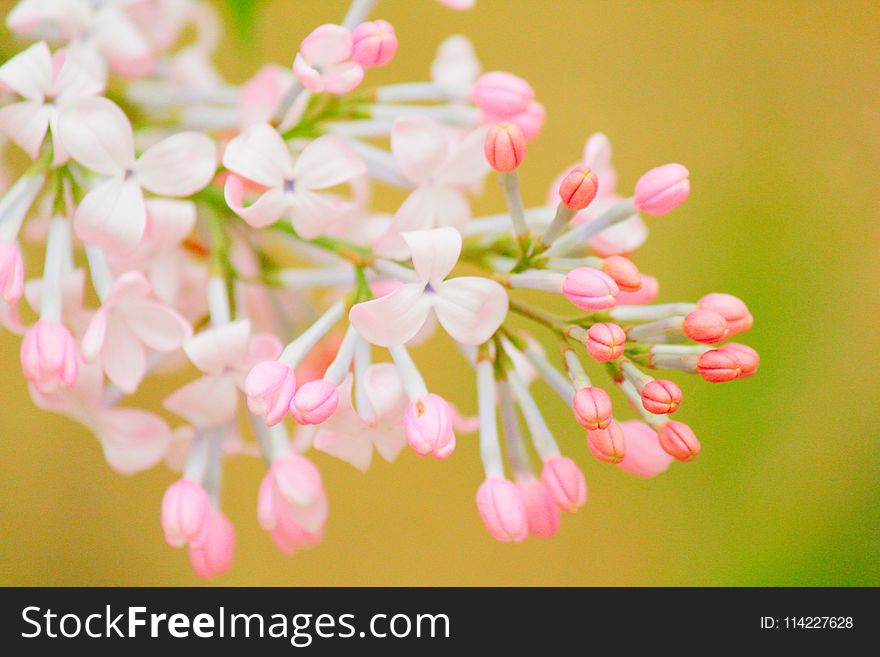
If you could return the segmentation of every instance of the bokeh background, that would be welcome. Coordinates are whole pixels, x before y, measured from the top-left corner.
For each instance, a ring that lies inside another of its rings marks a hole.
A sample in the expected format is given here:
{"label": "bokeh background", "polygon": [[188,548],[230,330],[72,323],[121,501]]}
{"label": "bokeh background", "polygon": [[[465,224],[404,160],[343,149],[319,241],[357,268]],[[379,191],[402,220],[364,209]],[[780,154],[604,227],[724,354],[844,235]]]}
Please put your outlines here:
{"label": "bokeh background", "polygon": [[[762,352],[761,372],[754,379],[718,386],[679,376],[686,400],[680,416],[695,428],[705,447],[700,459],[653,480],[639,480],[592,458],[569,412],[550,394],[541,397],[564,449],[584,467],[590,491],[587,507],[566,517],[557,538],[501,546],[488,537],[475,510],[474,493],[482,478],[476,438],[460,440],[454,457],[443,463],[405,452],[393,466],[378,460],[366,475],[324,454],[315,454],[330,496],[331,513],[323,545],[289,558],[278,553],[255,520],[256,492],[264,466],[256,459],[235,460],[228,465],[224,505],[239,531],[235,564],[218,585],[880,585],[878,451],[880,416],[880,267],[880,194],[880,13],[876,2],[797,0],[719,2],[583,0],[479,0],[473,12],[455,13],[430,0],[383,0],[376,15],[394,22],[401,44],[392,66],[369,74],[368,83],[424,79],[438,43],[449,33],[465,33],[473,40],[485,68],[512,70],[530,80],[549,113],[546,130],[531,147],[522,173],[527,204],[540,203],[557,171],[577,158],[588,134],[601,129],[611,137],[622,185],[631,185],[646,168],[670,161],[684,162],[692,173],[692,200],[671,215],[650,220],[652,237],[635,258],[642,270],[660,276],[662,301],[692,300],[709,291],[728,291],[747,300],[757,321],[745,340]],[[96,441],[75,423],[36,410],[18,371],[18,339],[3,334],[0,344],[0,529],[0,585],[195,585],[185,554],[165,546],[158,518],[161,494],[174,475],[161,468],[126,479],[107,468]],[[316,24],[340,21],[346,0],[266,0],[256,14],[253,38],[237,45],[231,36],[220,57],[223,70],[232,81],[245,80],[265,60],[291,63],[299,42]],[[476,410],[472,373],[442,339],[415,352],[434,388],[471,413]],[[497,211],[502,199],[490,184],[475,211]],[[145,398],[161,399],[158,386]]]}

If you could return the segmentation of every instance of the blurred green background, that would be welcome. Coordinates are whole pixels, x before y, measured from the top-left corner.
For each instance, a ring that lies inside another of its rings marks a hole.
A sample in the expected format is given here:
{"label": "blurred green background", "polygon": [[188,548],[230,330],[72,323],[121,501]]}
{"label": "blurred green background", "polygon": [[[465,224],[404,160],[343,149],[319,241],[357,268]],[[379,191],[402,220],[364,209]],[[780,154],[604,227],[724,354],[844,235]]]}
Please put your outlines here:
{"label": "blurred green background", "polygon": [[[877,2],[792,1],[536,1],[479,0],[473,12],[455,13],[430,0],[382,0],[375,15],[394,23],[401,45],[392,66],[368,73],[367,84],[424,79],[438,43],[451,32],[468,34],[485,68],[511,70],[530,80],[548,111],[547,129],[531,147],[522,173],[527,204],[540,204],[555,173],[578,158],[587,135],[600,129],[611,137],[622,187],[630,187],[645,169],[671,160],[686,163],[692,174],[692,200],[671,215],[650,219],[651,239],[635,258],[642,270],[661,278],[661,301],[694,300],[709,290],[735,293],[747,301],[757,321],[744,340],[762,353],[761,373],[753,379],[720,386],[678,376],[686,397],[679,416],[693,426],[704,445],[701,458],[653,480],[639,480],[592,458],[569,412],[549,394],[541,398],[565,451],[583,465],[589,488],[589,503],[576,515],[565,515],[558,537],[502,546],[487,536],[476,511],[473,497],[482,477],[476,438],[460,440],[456,454],[445,463],[417,457],[408,449],[393,466],[378,460],[366,475],[324,454],[315,454],[331,499],[331,513],[323,545],[289,558],[278,553],[255,520],[256,493],[263,467],[257,459],[239,459],[228,464],[224,505],[239,533],[234,567],[217,584],[303,585],[880,585],[878,456],[880,372],[880,271],[878,267],[880,142],[880,17]],[[18,338],[2,335],[0,352],[7,374],[0,384],[0,584],[195,585],[185,554],[165,546],[159,522],[160,495],[175,475],[161,468],[126,479],[106,466],[96,441],[77,425],[34,408],[18,370]],[[289,65],[300,41],[316,24],[341,21],[346,1],[266,0],[257,12],[253,41],[237,47],[229,37],[221,55],[222,70],[235,82],[248,78],[267,59]],[[474,377],[442,337],[415,352],[433,388],[469,412],[475,412]],[[475,212],[498,211],[501,196],[490,183]],[[157,402],[175,381],[154,382],[143,398]]]}

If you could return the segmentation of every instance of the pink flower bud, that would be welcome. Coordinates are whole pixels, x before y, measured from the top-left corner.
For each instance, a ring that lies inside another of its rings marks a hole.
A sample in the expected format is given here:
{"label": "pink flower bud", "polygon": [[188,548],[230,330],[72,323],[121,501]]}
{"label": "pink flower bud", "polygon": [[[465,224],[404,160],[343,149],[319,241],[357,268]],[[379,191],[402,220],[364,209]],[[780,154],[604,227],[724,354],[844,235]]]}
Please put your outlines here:
{"label": "pink flower bud", "polygon": [[741,371],[741,363],[738,355],[734,350],[714,349],[702,354],[697,363],[697,370],[702,377],[707,381],[716,383],[730,381],[740,377]]}
{"label": "pink flower bud", "polygon": [[516,485],[522,496],[525,507],[529,534],[544,537],[554,536],[558,532],[560,521],[560,512],[550,493],[542,481],[530,476],[516,481]]}
{"label": "pink flower bud", "polygon": [[641,274],[641,288],[635,292],[631,292],[621,291],[617,297],[617,305],[639,305],[651,303],[656,299],[659,294],[659,281],[653,276]]}
{"label": "pink flower bud", "polygon": [[170,546],[178,548],[188,543],[196,543],[201,541],[208,526],[208,522],[211,512],[211,503],[207,492],[197,483],[187,478],[183,478],[170,485],[163,497],[161,509],[161,519],[166,541]]}
{"label": "pink flower bud", "polygon": [[598,188],[598,179],[591,169],[585,166],[578,166],[570,171],[563,179],[559,187],[559,196],[563,204],[570,209],[578,211],[587,207],[595,198]]}
{"label": "pink flower bud", "polygon": [[271,533],[274,542],[284,553],[290,553],[297,548],[315,544],[321,540],[328,513],[328,502],[320,473],[311,461],[302,456],[292,453],[274,461],[267,471],[259,487],[257,512],[260,526]]}
{"label": "pink flower bud", "polygon": [[625,437],[622,429],[617,422],[612,422],[604,429],[592,430],[588,430],[587,435],[588,448],[592,454],[601,460],[614,464],[619,463],[625,456]]}
{"label": "pink flower bud", "polygon": [[527,110],[530,102],[534,100],[534,91],[527,81],[517,76],[506,72],[495,71],[483,74],[476,82],[471,93],[471,98],[475,105],[488,115],[509,118]]}
{"label": "pink flower bud", "polygon": [[441,397],[431,392],[410,402],[407,408],[404,418],[404,429],[407,441],[417,453],[424,456],[430,454],[439,459],[445,459],[453,452],[456,444],[452,423],[453,415],[449,404]]}
{"label": "pink flower bud", "polygon": [[683,165],[671,163],[653,169],[644,174],[637,183],[635,189],[635,206],[639,210],[655,216],[666,214],[685,201],[690,194],[689,172]]}
{"label": "pink flower bud", "polygon": [[603,271],[611,277],[617,284],[621,292],[637,292],[642,286],[642,279],[641,274],[635,264],[627,258],[619,255],[615,255],[605,258],[603,265]]}
{"label": "pink flower bud", "polygon": [[352,58],[363,67],[380,67],[386,65],[392,58],[396,52],[398,45],[398,41],[393,26],[385,20],[376,20],[362,23],[355,28],[352,34],[353,44]]}
{"label": "pink flower bud", "polygon": [[698,440],[689,426],[681,422],[669,421],[664,424],[658,432],[659,443],[663,450],[680,461],[687,462],[696,458],[701,448]]}
{"label": "pink flower bud", "polygon": [[722,316],[728,323],[730,335],[744,332],[750,329],[753,323],[753,318],[744,302],[732,295],[720,293],[713,293],[705,296],[698,301],[698,308],[713,311]]}
{"label": "pink flower bud", "polygon": [[231,565],[235,547],[235,533],[234,528],[226,516],[220,512],[212,509],[203,538],[199,543],[190,544],[189,553],[190,561],[193,569],[198,576],[207,579],[225,573]]}
{"label": "pink flower bud", "polygon": [[41,393],[50,394],[56,390],[59,385],[69,388],[75,384],[78,370],[78,358],[76,345],[68,329],[61,323],[45,320],[40,320],[29,329],[23,339],[21,347],[21,364],[25,378],[34,384]]}
{"label": "pink flower bud", "polygon": [[725,351],[733,353],[737,356],[740,364],[740,373],[738,378],[748,378],[754,375],[757,371],[759,365],[760,359],[758,352],[747,345],[736,343],[728,343],[719,348],[721,351]]}
{"label": "pink flower bud", "polygon": [[533,140],[541,131],[544,125],[546,118],[546,111],[543,105],[536,101],[531,101],[524,111],[507,118],[510,122],[518,126],[522,131],[527,141]]}
{"label": "pink flower bud", "polygon": [[583,474],[576,464],[570,458],[563,456],[556,456],[547,460],[544,464],[541,477],[543,482],[554,501],[562,509],[572,513],[585,504],[587,497],[587,488]]}
{"label": "pink flower bud", "polygon": [[281,361],[263,361],[252,368],[245,381],[245,392],[249,409],[252,414],[265,417],[268,426],[272,426],[283,420],[287,413],[296,390],[296,378],[293,370]]}
{"label": "pink flower bud", "polygon": [[619,292],[618,286],[613,279],[603,272],[589,267],[579,267],[569,272],[563,281],[562,292],[574,305],[581,309],[589,311],[606,309],[614,306]]}
{"label": "pink flower bud", "polygon": [[491,126],[488,131],[484,143],[484,154],[491,167],[500,172],[507,172],[512,171],[519,167],[524,158],[526,150],[525,138],[520,128],[511,123],[504,122]]}
{"label": "pink flower bud", "polygon": [[626,340],[626,335],[623,329],[615,323],[599,323],[591,326],[589,330],[585,345],[592,358],[599,362],[607,362],[615,360],[623,354]]}
{"label": "pink flower bud", "polygon": [[13,243],[0,242],[0,293],[6,303],[11,305],[17,303],[23,294],[24,284],[24,271],[22,255],[17,245]]}
{"label": "pink flower bud", "polygon": [[325,379],[318,379],[304,384],[296,391],[289,408],[292,416],[300,425],[316,425],[324,422],[337,410],[339,398],[337,386]]}
{"label": "pink flower bud", "polygon": [[573,408],[575,417],[579,424],[589,430],[604,429],[608,426],[612,419],[612,406],[610,397],[603,389],[595,387],[585,387],[576,391],[573,400]]}
{"label": "pink flower bud", "polygon": [[505,479],[490,477],[479,488],[476,496],[477,506],[481,517],[490,534],[500,542],[521,542],[528,536],[528,518],[522,494],[518,488],[511,482]]}
{"label": "pink flower bud", "polygon": [[646,477],[653,477],[667,470],[674,458],[665,452],[659,443],[657,433],[644,422],[632,420],[621,423],[621,427],[624,433],[626,448],[626,452],[622,461],[617,464],[619,468],[637,476]]}
{"label": "pink flower bud", "polygon": [[651,413],[656,414],[670,414],[675,412],[679,407],[682,400],[682,393],[680,389],[674,382],[667,380],[654,380],[645,385],[641,394],[642,404],[645,409]]}
{"label": "pink flower bud", "polygon": [[729,336],[728,322],[720,315],[714,311],[698,309],[685,316],[683,324],[684,333],[691,339],[699,343],[710,344],[721,342]]}

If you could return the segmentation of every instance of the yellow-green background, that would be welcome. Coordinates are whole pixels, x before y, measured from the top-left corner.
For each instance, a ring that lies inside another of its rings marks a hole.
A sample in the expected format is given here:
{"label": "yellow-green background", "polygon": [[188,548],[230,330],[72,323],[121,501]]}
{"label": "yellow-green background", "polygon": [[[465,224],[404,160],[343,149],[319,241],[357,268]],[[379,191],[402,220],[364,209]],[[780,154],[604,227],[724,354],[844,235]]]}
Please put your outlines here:
{"label": "yellow-green background", "polygon": [[[220,584],[303,585],[879,585],[878,396],[880,392],[878,175],[880,171],[880,15],[875,2],[791,0],[740,2],[529,1],[479,0],[471,13],[450,12],[431,0],[383,0],[376,15],[393,21],[401,46],[391,67],[368,75],[368,83],[424,79],[438,41],[453,31],[471,36],[486,69],[513,70],[531,81],[548,110],[547,128],[532,145],[522,172],[527,203],[539,203],[557,170],[578,158],[586,136],[599,129],[611,136],[622,185],[627,188],[648,167],[675,160],[691,168],[693,193],[688,203],[670,216],[650,219],[651,237],[636,259],[643,270],[660,276],[663,301],[696,299],[706,291],[729,291],[746,299],[757,321],[745,340],[762,352],[761,373],[754,379],[720,386],[682,378],[686,398],[680,417],[692,424],[704,444],[701,457],[654,480],[639,480],[589,457],[581,431],[555,398],[541,396],[565,450],[584,467],[591,497],[579,514],[565,516],[557,538],[502,546],[488,537],[477,515],[473,496],[482,476],[475,439],[462,438],[455,456],[443,463],[406,452],[392,466],[378,461],[366,476],[322,453],[313,456],[324,474],[332,508],[323,545],[288,558],[277,552],[255,521],[256,492],[263,465],[255,459],[229,463],[224,504],[239,533],[235,564]],[[4,373],[0,390],[0,584],[195,584],[184,553],[165,546],[159,524],[159,500],[174,476],[163,468],[126,479],[107,468],[96,442],[80,426],[34,408],[18,371],[18,339],[4,334],[0,341]],[[243,80],[265,59],[290,64],[300,40],[318,23],[340,21],[345,1],[274,0],[259,15],[255,42],[223,48],[221,65],[232,80]],[[469,411],[475,409],[472,375],[444,341],[416,352],[434,389]],[[497,210],[501,199],[491,184],[476,210]]]}

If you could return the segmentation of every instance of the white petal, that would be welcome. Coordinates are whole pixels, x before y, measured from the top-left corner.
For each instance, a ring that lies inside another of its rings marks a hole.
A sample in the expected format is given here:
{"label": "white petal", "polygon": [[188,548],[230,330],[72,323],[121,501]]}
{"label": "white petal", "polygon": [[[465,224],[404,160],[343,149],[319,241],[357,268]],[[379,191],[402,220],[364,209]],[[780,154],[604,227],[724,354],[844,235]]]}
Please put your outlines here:
{"label": "white petal", "polygon": [[148,219],[146,231],[144,237],[145,247],[151,248],[156,251],[170,248],[177,245],[192,232],[196,222],[196,209],[195,204],[189,201],[182,201],[169,199],[153,198],[146,201],[146,206]]}
{"label": "white petal", "polygon": [[126,301],[120,308],[132,331],[138,339],[150,348],[157,351],[168,352],[178,350],[192,334],[190,326],[176,311],[157,301],[150,300]]}
{"label": "white petal", "polygon": [[380,298],[360,303],[351,308],[349,318],[356,330],[371,343],[386,347],[403,344],[416,335],[426,321],[431,305],[425,294],[423,284],[405,284],[390,294]]}
{"label": "white petal", "polygon": [[65,148],[75,160],[93,171],[107,175],[115,175],[131,168],[134,163],[134,142],[130,123],[124,112],[114,102],[102,97],[87,97],[62,107],[58,122],[60,136]]}
{"label": "white petal", "polygon": [[423,117],[407,117],[396,120],[392,127],[391,136],[391,150],[396,164],[401,174],[414,184],[419,185],[427,184],[436,170],[442,165],[448,155],[448,140],[443,128],[433,120]]}
{"label": "white petal", "polygon": [[358,429],[341,432],[321,429],[314,440],[314,447],[319,450],[345,461],[361,471],[367,471],[372,459],[373,446],[368,436]]}
{"label": "white petal", "polygon": [[72,56],[68,53],[65,57],[64,62],[53,83],[52,93],[56,98],[57,104],[62,105],[86,96],[94,96],[102,93],[104,86],[101,80],[97,79]]}
{"label": "white petal", "polygon": [[154,193],[170,196],[188,196],[205,187],[213,178],[216,167],[216,150],[213,141],[205,135],[195,132],[184,132],[167,138],[149,148],[136,162],[134,169],[143,187]]}
{"label": "white petal", "polygon": [[0,83],[4,84],[12,89],[22,96],[28,99],[42,102],[45,96],[51,92],[53,76],[52,55],[46,43],[41,41],[19,53],[0,66]]}
{"label": "white petal", "polygon": [[441,85],[469,88],[476,80],[481,71],[481,66],[474,53],[473,45],[467,37],[460,35],[452,35],[444,40],[438,48],[436,57],[431,66],[431,77],[433,81]]}
{"label": "white petal", "polygon": [[344,214],[343,209],[331,202],[326,196],[307,190],[300,190],[287,198],[291,208],[291,219],[294,228],[303,239],[313,239],[324,233],[326,229]]}
{"label": "white petal", "polygon": [[347,141],[339,135],[328,134],[317,138],[306,146],[293,167],[293,176],[296,186],[305,189],[322,189],[334,186],[366,173],[366,166]]}
{"label": "white petal", "polygon": [[313,66],[321,68],[344,61],[350,57],[352,49],[352,38],[349,30],[339,25],[326,24],[318,27],[303,40],[300,47],[300,52],[307,61]]}
{"label": "white petal", "polygon": [[398,419],[402,419],[407,400],[397,368],[391,363],[380,363],[369,366],[365,374],[365,391],[377,418],[397,414]]}
{"label": "white petal", "polygon": [[251,226],[257,228],[262,228],[273,224],[284,214],[286,207],[285,193],[281,187],[271,187],[257,198],[252,204],[245,206],[244,199],[245,185],[243,179],[233,174],[227,177],[224,189],[224,196],[227,204],[234,212]]}
{"label": "white petal", "polygon": [[154,466],[163,459],[171,444],[172,433],[165,421],[155,414],[140,410],[120,408],[103,411],[97,423],[96,432],[102,444],[105,456],[112,467],[125,474],[131,474]]}
{"label": "white petal", "polygon": [[253,125],[231,140],[227,145],[221,161],[226,168],[243,177],[267,187],[281,187],[287,179],[293,178],[293,170],[290,155],[286,145],[276,130],[267,124],[263,123]]}
{"label": "white petal", "polygon": [[462,277],[445,281],[438,287],[434,304],[434,310],[441,325],[455,340],[468,345],[478,345],[489,339],[499,327],[507,315],[508,307],[508,297],[504,288],[497,282],[481,277]]}
{"label": "white petal", "polygon": [[409,248],[413,265],[420,279],[428,282],[435,287],[439,285],[453,269],[458,260],[463,242],[460,234],[455,228],[445,227],[428,230],[414,231],[402,233],[403,238]]}
{"label": "white petal", "polygon": [[137,244],[144,234],[146,223],[146,212],[142,191],[133,179],[126,180],[120,175],[106,181],[86,194],[77,209],[74,218],[74,224],[77,235],[85,242],[114,249],[122,246],[131,247]]}
{"label": "white petal", "polygon": [[25,151],[31,159],[36,159],[48,128],[53,109],[44,105],[39,101],[26,101],[9,105],[0,109],[0,130],[12,141]]}
{"label": "white petal", "polygon": [[184,349],[191,361],[202,371],[214,375],[218,375],[228,368],[234,368],[247,359],[250,333],[250,322],[246,320],[241,320],[218,327],[205,330],[191,338],[184,344]]}
{"label": "white petal", "polygon": [[124,393],[131,394],[136,390],[145,372],[146,357],[144,349],[141,343],[125,321],[115,313],[110,313],[101,355],[102,365],[109,379]]}
{"label": "white petal", "polygon": [[435,174],[435,184],[462,187],[470,187],[481,183],[486,174],[491,170],[484,153],[484,142],[488,128],[484,126],[473,130],[450,148],[450,155]]}
{"label": "white petal", "polygon": [[231,378],[227,376],[204,376],[184,386],[165,399],[163,404],[166,409],[179,415],[196,426],[208,428],[227,423],[234,418],[237,408],[239,392]]}

